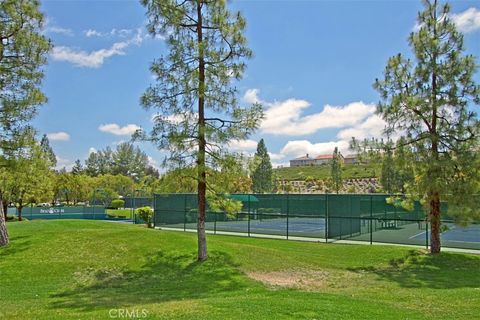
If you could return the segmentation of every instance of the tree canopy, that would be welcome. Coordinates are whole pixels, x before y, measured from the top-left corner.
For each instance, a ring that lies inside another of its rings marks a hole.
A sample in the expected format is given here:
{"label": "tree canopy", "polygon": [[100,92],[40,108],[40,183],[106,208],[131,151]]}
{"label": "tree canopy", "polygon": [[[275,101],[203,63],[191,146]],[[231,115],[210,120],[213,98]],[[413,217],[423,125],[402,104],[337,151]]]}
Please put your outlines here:
{"label": "tree canopy", "polygon": [[244,32],[246,21],[239,12],[231,13],[227,8],[226,1],[188,0],[184,1],[168,0],[163,1],[141,0],[146,9],[149,20],[148,29],[153,36],[160,35],[166,37],[167,54],[153,62],[150,68],[156,80],[155,84],[149,87],[141,98],[141,103],[147,110],[154,109],[158,111],[154,119],[154,129],[148,134],[144,133],[142,137],[153,142],[158,148],[168,151],[170,155],[164,164],[173,168],[195,168],[197,172],[196,176],[198,197],[198,260],[207,259],[207,252],[205,232],[205,216],[207,188],[211,195],[215,195],[219,190],[213,190],[220,185],[208,184],[207,168],[214,168],[223,171],[238,165],[234,158],[226,154],[226,146],[232,140],[246,139],[257,127],[262,114],[261,105],[242,107],[237,100],[237,90],[232,84],[232,80],[239,80],[243,75],[246,65],[244,60],[251,57],[252,51],[247,47]]}
{"label": "tree canopy", "polygon": [[467,221],[478,217],[478,204],[475,205],[472,195],[478,191],[478,182],[480,178],[480,167],[470,165],[478,162],[478,154],[480,123],[473,107],[480,103],[480,86],[475,83],[473,76],[477,68],[475,57],[464,53],[463,35],[458,31],[449,14],[450,8],[448,4],[441,5],[435,1],[424,1],[424,9],[418,16],[419,29],[410,35],[409,44],[413,52],[412,59],[399,54],[390,58],[384,72],[384,78],[376,80],[374,86],[380,94],[381,100],[378,105],[378,112],[387,123],[386,135],[402,134],[403,138],[403,147],[408,147],[415,155],[415,159],[412,163],[415,180],[415,184],[410,185],[407,192],[419,198],[428,209],[431,228],[431,253],[440,252],[440,201],[448,201],[450,214],[456,212],[457,218]]}
{"label": "tree canopy", "polygon": [[268,152],[263,139],[261,139],[258,144],[256,152],[254,158],[255,168],[252,174],[252,180],[253,184],[252,186],[253,192],[260,193],[265,193],[272,192],[273,188],[273,171],[272,166]]}
{"label": "tree canopy", "polygon": [[[39,10],[39,2],[35,0],[5,0],[0,2],[0,149],[2,155],[0,161],[2,166],[9,166],[5,161],[10,157],[14,157],[15,152],[24,145],[30,132],[28,122],[36,113],[37,107],[47,100],[40,88],[43,72],[41,68],[46,62],[46,56],[51,47],[50,43],[41,33],[43,22],[43,15]],[[0,246],[8,244],[8,236],[3,215],[0,213]],[[0,198],[0,202],[4,200]]]}

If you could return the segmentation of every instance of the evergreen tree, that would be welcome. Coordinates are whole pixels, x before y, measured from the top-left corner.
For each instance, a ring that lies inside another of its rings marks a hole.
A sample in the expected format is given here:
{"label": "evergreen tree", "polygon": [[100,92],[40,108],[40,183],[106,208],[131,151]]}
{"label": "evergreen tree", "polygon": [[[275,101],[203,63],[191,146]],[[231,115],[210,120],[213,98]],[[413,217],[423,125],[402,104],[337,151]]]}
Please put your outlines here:
{"label": "evergreen tree", "polygon": [[255,155],[255,162],[258,163],[252,175],[252,186],[253,192],[258,193],[265,193],[272,192],[273,186],[272,174],[273,174],[272,166],[268,152],[263,139],[261,139],[257,145],[257,149]]}
{"label": "evergreen tree", "polygon": [[257,126],[262,114],[261,105],[255,104],[252,108],[239,106],[236,98],[237,90],[231,85],[233,80],[240,80],[245,69],[244,59],[252,55],[251,50],[247,48],[245,38],[243,34],[246,24],[245,20],[239,12],[233,14],[227,10],[226,0],[211,1],[203,0],[142,0],[142,4],[146,6],[149,19],[149,32],[154,36],[160,34],[166,37],[167,55],[154,62],[150,67],[158,82],[146,91],[141,100],[142,105],[148,109],[155,108],[160,110],[159,115],[154,120],[154,128],[148,137],[142,137],[155,143],[158,148],[170,151],[170,156],[165,164],[179,168],[193,167],[197,170],[198,214],[197,226],[198,246],[198,261],[207,259],[207,249],[205,231],[205,217],[207,189],[212,197],[220,190],[213,190],[213,185],[208,185],[207,168],[221,168],[228,171],[239,162],[233,157],[226,155],[223,146],[232,140],[246,139]]}
{"label": "evergreen tree", "polygon": [[343,185],[342,170],[342,160],[339,152],[337,147],[335,147],[331,163],[331,182],[333,189],[338,194]]}
{"label": "evergreen tree", "polygon": [[435,1],[424,1],[425,10],[418,14],[419,30],[410,34],[409,43],[415,56],[411,59],[399,54],[389,59],[382,80],[377,79],[374,86],[381,94],[381,101],[378,105],[378,112],[388,124],[386,132],[390,137],[392,133],[404,133],[404,144],[416,152],[413,167],[416,183],[410,186],[406,193],[416,196],[426,205],[431,229],[430,235],[431,253],[435,254],[440,252],[441,209],[440,202],[447,200],[449,215],[457,214],[464,221],[471,221],[473,215],[478,215],[478,206],[471,195],[478,191],[478,182],[480,178],[480,168],[470,165],[478,161],[478,152],[480,125],[477,115],[469,107],[469,103],[480,104],[480,86],[475,83],[473,79],[476,69],[475,57],[464,54],[463,35],[457,31],[455,25],[449,16],[450,8],[448,4],[440,5]]}
{"label": "evergreen tree", "polygon": [[71,173],[74,175],[79,175],[83,173],[84,169],[82,165],[80,160],[78,158],[75,162],[73,167],[72,168]]}
{"label": "evergreen tree", "polygon": [[51,164],[51,167],[55,167],[57,163],[56,155],[55,154],[51,146],[50,145],[49,140],[46,134],[44,134],[40,142],[40,145],[43,152],[44,152]]}
{"label": "evergreen tree", "polygon": [[[22,148],[25,139],[26,125],[36,113],[36,108],[47,100],[41,91],[40,87],[43,74],[41,68],[46,62],[46,56],[51,47],[50,43],[41,33],[43,21],[43,16],[39,9],[39,2],[35,0],[1,0],[0,5],[0,106],[2,113],[0,120],[0,165],[8,167],[8,161],[18,148]],[[3,214],[0,214],[0,247],[8,244],[8,235]],[[0,209],[3,208],[3,200],[0,196]]]}
{"label": "evergreen tree", "polygon": [[386,149],[382,157],[381,172],[380,182],[383,188],[386,193],[393,193],[398,191],[396,187],[397,183],[396,169],[394,164],[393,153],[392,149],[390,144],[387,144]]}

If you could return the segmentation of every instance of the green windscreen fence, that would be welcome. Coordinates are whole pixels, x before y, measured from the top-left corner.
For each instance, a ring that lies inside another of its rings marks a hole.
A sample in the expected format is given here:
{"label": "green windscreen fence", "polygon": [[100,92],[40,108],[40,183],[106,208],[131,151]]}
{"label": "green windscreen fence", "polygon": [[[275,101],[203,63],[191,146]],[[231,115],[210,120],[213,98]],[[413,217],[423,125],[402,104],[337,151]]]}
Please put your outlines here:
{"label": "green windscreen fence", "polygon": [[[213,211],[207,203],[206,222],[206,229],[215,232],[238,233],[250,235],[269,235],[287,237],[301,237],[316,238],[327,241],[346,240],[406,244],[429,246],[429,227],[424,209],[417,201],[411,210],[406,210],[401,205],[401,197],[394,198],[396,202],[391,203],[391,196],[381,194],[234,194],[225,196],[241,203],[241,208],[237,212],[231,213]],[[195,230],[197,221],[197,194],[156,194],[154,198],[155,226],[188,230]],[[448,205],[442,202],[441,206],[443,231],[441,237],[444,246],[461,248],[480,249],[480,220],[466,226],[457,225],[448,215]]]}
{"label": "green windscreen fence", "polygon": [[[109,218],[106,214],[105,208],[102,206],[75,206],[53,207],[41,207],[27,206],[22,209],[21,213],[22,217],[30,220],[41,219],[81,219],[104,220],[108,220]],[[16,216],[20,215],[17,208],[8,208],[8,215]]]}
{"label": "green windscreen fence", "polygon": [[153,207],[153,198],[149,197],[130,197],[126,196],[128,197],[123,197],[122,200],[124,200],[124,208],[136,208],[148,206]]}

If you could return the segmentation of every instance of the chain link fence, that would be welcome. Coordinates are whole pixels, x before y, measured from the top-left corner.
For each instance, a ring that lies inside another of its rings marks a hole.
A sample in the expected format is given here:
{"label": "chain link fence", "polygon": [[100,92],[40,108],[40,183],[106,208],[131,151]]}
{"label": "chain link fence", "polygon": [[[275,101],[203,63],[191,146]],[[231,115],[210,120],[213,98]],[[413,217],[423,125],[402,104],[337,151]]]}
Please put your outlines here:
{"label": "chain link fence", "polygon": [[[241,210],[233,213],[212,211],[207,203],[206,229],[215,233],[230,233],[251,236],[275,236],[288,239],[301,238],[314,238],[320,241],[330,242],[338,240],[346,240],[414,245],[429,247],[429,226],[424,209],[419,203],[414,203],[412,210],[407,210],[398,205],[389,204],[387,200],[390,196],[381,194],[235,194],[228,197],[242,203]],[[197,216],[197,194],[156,194],[154,198],[154,222],[157,227],[187,230],[196,230]],[[457,225],[448,215],[448,206],[442,203],[442,220],[443,230],[441,237],[443,246],[448,247],[471,249],[480,249],[480,222],[464,226]]]}

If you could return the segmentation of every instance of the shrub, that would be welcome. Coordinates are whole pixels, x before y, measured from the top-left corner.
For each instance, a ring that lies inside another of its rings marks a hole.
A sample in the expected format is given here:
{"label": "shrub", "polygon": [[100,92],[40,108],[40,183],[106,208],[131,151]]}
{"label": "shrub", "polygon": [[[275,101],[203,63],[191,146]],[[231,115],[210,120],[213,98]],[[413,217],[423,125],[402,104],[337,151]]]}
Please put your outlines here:
{"label": "shrub", "polygon": [[138,215],[146,224],[148,228],[153,227],[153,213],[154,213],[152,208],[148,206],[144,206],[146,207],[141,207],[135,210],[136,215]]}
{"label": "shrub", "polygon": [[111,201],[111,205],[110,206],[115,209],[123,208],[125,204],[125,201],[120,199],[116,199]]}

